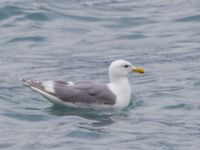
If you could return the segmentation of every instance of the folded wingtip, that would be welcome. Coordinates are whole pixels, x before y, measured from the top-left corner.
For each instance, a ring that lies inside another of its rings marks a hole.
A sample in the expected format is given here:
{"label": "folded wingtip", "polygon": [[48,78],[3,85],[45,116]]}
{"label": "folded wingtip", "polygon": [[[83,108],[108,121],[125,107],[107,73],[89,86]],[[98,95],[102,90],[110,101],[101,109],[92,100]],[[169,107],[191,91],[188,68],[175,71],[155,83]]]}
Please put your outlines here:
{"label": "folded wingtip", "polygon": [[23,83],[23,85],[30,86],[31,80],[26,79],[22,78],[17,79]]}

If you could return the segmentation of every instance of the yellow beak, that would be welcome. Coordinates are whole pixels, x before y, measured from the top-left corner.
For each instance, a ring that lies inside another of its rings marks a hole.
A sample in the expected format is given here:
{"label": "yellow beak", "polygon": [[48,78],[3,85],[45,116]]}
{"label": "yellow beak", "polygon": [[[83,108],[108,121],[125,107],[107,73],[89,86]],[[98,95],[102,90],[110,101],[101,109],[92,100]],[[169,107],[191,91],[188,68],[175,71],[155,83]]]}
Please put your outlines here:
{"label": "yellow beak", "polygon": [[132,69],[132,71],[138,73],[143,74],[144,72],[144,68],[140,67],[135,67],[137,68]]}

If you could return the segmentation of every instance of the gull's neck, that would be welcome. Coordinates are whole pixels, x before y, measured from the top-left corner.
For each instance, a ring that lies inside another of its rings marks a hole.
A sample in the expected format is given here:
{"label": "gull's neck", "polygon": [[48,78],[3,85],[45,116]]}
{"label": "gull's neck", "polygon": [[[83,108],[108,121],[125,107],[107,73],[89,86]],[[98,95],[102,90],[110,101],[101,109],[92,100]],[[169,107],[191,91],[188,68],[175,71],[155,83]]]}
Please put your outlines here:
{"label": "gull's neck", "polygon": [[125,107],[129,104],[131,95],[131,88],[129,80],[127,76],[123,77],[115,78],[110,78],[110,83],[108,83],[108,86],[111,91],[116,95],[116,102],[115,106],[120,108],[124,108]]}

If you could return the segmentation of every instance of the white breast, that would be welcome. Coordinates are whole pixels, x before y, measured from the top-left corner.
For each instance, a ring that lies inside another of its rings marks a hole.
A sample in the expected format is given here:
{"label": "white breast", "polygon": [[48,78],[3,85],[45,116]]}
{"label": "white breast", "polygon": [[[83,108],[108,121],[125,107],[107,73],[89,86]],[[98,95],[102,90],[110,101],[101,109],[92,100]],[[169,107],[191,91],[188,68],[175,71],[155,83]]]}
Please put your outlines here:
{"label": "white breast", "polygon": [[113,83],[111,83],[107,84],[108,88],[116,95],[116,104],[113,106],[116,108],[123,108],[127,106],[128,106],[129,102],[130,102],[131,94],[131,87],[129,82],[128,79],[127,80],[123,80],[119,82]]}

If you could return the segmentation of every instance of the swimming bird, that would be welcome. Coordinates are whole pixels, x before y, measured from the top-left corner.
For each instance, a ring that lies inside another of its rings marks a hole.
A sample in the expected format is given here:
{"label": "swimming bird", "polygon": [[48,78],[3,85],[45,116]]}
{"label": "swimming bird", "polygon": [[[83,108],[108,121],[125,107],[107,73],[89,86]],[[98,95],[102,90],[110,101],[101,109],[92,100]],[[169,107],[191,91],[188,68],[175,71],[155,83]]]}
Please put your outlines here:
{"label": "swimming bird", "polygon": [[78,108],[92,108],[99,109],[103,108],[122,109],[128,106],[130,102],[131,96],[131,86],[128,77],[129,72],[134,72],[142,74],[144,73],[144,69],[140,67],[136,67],[129,62],[125,60],[120,59],[112,62],[109,67],[108,72],[109,77],[110,81],[109,83],[102,83],[94,81],[79,81],[75,82],[71,81],[66,82],[64,81],[50,81],[52,80],[42,82],[38,81],[22,79],[22,82],[33,90],[37,92],[54,104],[64,105],[66,106]]}

